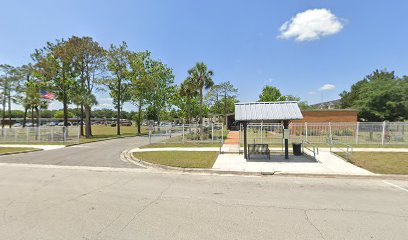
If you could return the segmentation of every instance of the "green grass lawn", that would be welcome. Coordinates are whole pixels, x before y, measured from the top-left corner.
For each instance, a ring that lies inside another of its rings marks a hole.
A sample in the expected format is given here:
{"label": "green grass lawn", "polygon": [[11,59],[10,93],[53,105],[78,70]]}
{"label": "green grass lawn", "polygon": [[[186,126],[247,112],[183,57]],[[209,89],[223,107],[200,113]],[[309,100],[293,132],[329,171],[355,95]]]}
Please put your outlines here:
{"label": "green grass lawn", "polygon": [[38,150],[40,149],[32,148],[27,148],[11,147],[0,147],[0,155],[5,154],[20,152],[39,151]]}
{"label": "green grass lawn", "polygon": [[[85,143],[103,140],[105,140],[118,137],[118,135],[116,135],[117,128],[115,127],[100,125],[95,125],[93,126],[92,127],[92,132],[93,136],[90,138],[81,137],[80,139],[80,143]],[[147,128],[142,126],[141,130],[141,134],[137,134],[137,127],[135,126],[121,126],[121,135],[119,135],[123,137],[130,136],[136,136],[140,135],[147,134]]]}
{"label": "green grass lawn", "polygon": [[375,173],[384,174],[408,174],[408,153],[384,152],[354,152],[350,155],[342,152],[335,153],[344,158],[353,164],[368,170]]}
{"label": "green grass lawn", "polygon": [[185,168],[212,168],[215,161],[218,156],[218,152],[200,152],[178,151],[160,151],[156,152],[143,152],[133,153],[133,156],[137,158],[144,161],[156,164]]}
{"label": "green grass lawn", "polygon": [[202,147],[220,147],[220,143],[154,143],[146,145],[145,145],[139,148],[169,148],[178,147],[183,148],[183,147],[187,148]]}

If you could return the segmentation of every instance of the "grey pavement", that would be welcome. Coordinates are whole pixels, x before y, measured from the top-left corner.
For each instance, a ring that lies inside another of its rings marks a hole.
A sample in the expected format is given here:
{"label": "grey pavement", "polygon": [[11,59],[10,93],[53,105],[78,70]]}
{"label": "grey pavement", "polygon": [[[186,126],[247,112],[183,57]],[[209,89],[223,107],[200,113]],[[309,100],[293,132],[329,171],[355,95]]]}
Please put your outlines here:
{"label": "grey pavement", "polygon": [[13,165],[3,164],[0,168],[0,239],[55,240],[90,239],[110,240],[157,239],[257,239],[408,239],[408,182],[404,181],[386,180],[286,177],[278,176],[258,177],[175,174],[150,172],[145,169],[129,169],[125,172],[113,171],[95,171],[87,169],[68,169],[64,166],[46,168],[39,165]]}
{"label": "grey pavement", "polygon": [[[137,166],[128,162],[121,161],[120,156],[121,152],[127,149],[144,145],[149,143],[149,137],[127,137],[111,140],[103,141],[77,145],[59,149],[21,154],[17,154],[2,156],[0,156],[0,163],[17,163],[40,164],[54,165],[77,166],[88,166],[111,167],[116,167],[120,168],[127,167],[135,168]],[[162,139],[161,137],[154,137],[152,141],[158,141]]]}

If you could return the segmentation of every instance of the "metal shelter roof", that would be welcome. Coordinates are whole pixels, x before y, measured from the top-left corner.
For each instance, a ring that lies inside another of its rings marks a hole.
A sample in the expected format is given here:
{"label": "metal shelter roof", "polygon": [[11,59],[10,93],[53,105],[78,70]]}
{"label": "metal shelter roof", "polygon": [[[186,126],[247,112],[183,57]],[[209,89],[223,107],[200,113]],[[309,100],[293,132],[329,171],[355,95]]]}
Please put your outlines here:
{"label": "metal shelter roof", "polygon": [[296,101],[282,101],[280,102],[260,102],[238,103],[235,104],[235,120],[240,121],[271,121],[294,120],[298,120],[303,119],[303,116],[298,105]]}

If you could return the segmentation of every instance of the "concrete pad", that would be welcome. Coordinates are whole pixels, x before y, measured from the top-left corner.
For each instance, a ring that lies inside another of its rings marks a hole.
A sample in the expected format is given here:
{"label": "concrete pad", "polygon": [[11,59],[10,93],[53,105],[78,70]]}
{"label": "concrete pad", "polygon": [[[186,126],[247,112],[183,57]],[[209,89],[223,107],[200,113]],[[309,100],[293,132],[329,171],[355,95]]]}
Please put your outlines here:
{"label": "concrete pad", "polygon": [[269,160],[264,157],[260,157],[249,160],[244,159],[243,155],[233,154],[220,154],[217,159],[212,169],[227,171],[261,172],[291,173],[306,174],[336,174],[359,175],[372,175],[373,173],[349,163],[345,161],[341,158],[327,151],[321,151],[317,157],[317,162],[310,155],[296,156],[291,155],[288,160],[284,159],[283,155],[271,155],[271,160]]}
{"label": "concrete pad", "polygon": [[34,148],[41,149],[45,151],[50,150],[60,149],[65,147],[65,145],[35,145],[13,144],[0,144],[0,147],[4,147],[27,148]]}

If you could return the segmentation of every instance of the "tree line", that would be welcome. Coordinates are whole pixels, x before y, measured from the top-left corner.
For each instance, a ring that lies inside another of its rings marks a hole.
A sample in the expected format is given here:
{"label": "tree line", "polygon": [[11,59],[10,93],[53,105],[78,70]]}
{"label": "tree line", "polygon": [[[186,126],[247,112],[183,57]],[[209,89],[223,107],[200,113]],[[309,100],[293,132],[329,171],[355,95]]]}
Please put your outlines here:
{"label": "tree line", "polygon": [[352,85],[350,91],[343,91],[340,95],[340,108],[352,108],[358,110],[358,116],[361,120],[374,122],[379,121],[403,121],[408,119],[408,76],[399,77],[395,75],[395,71],[379,70],[375,70],[374,72]]}
{"label": "tree line", "polygon": [[35,50],[31,56],[32,62],[23,66],[15,67],[8,65],[0,65],[0,88],[2,92],[0,97],[2,109],[2,128],[4,128],[6,116],[10,119],[9,123],[11,128],[12,104],[18,104],[24,107],[23,121],[24,125],[28,114],[35,115],[38,123],[41,114],[46,115],[49,102],[40,92],[45,91],[55,94],[55,99],[62,103],[62,115],[64,126],[68,126],[68,119],[73,111],[68,108],[72,104],[78,106],[79,112],[75,115],[80,117],[81,135],[92,137],[91,117],[95,116],[96,111],[91,110],[98,102],[95,94],[99,91],[107,91],[112,99],[115,111],[117,134],[120,135],[120,121],[123,117],[123,107],[124,103],[130,103],[137,108],[134,119],[137,124],[137,132],[141,132],[140,127],[143,119],[152,119],[158,122],[162,120],[176,117],[186,119],[188,123],[202,123],[204,117],[211,113],[218,114],[225,114],[233,111],[234,104],[237,100],[237,89],[229,82],[215,84],[213,80],[214,73],[202,62],[197,63],[187,71],[187,77],[179,86],[174,83],[173,70],[159,59],[154,59],[149,51],[130,51],[125,41],[118,45],[111,44],[108,49],[103,48],[98,42],[89,37],[81,37],[73,36],[68,39],[58,39],[53,42],[47,42],[45,46]]}

